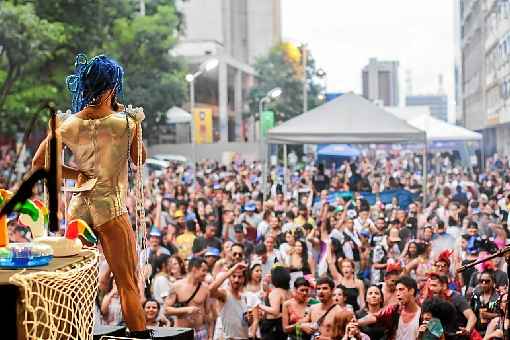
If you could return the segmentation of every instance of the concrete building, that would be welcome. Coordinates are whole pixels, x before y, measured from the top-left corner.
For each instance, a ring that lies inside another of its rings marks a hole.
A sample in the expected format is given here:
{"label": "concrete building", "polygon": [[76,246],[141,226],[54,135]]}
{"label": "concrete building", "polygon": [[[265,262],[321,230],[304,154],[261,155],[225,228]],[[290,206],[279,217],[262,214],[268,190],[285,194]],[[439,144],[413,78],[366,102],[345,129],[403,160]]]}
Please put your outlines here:
{"label": "concrete building", "polygon": [[465,127],[482,132],[484,136],[485,153],[489,155],[495,153],[510,155],[510,62],[510,4],[509,0],[460,0],[459,10],[461,39],[460,40],[462,67],[462,90],[463,122]]}
{"label": "concrete building", "polygon": [[179,6],[184,16],[185,28],[184,33],[176,47],[172,52],[176,55],[184,57],[189,66],[190,71],[194,72],[202,62],[213,57],[220,59],[217,70],[201,75],[195,82],[195,94],[196,106],[212,108],[213,118],[214,140],[223,142],[239,140],[243,139],[242,124],[242,113],[247,107],[246,99],[254,80],[255,71],[251,66],[257,58],[266,54],[270,48],[281,42],[281,7],[280,0],[190,0],[179,2]]}
{"label": "concrete building", "polygon": [[445,95],[438,94],[440,95],[418,95],[406,96],[406,106],[425,106],[429,107],[430,111],[432,117],[448,122],[448,97]]}
{"label": "concrete building", "polygon": [[363,97],[372,101],[379,102],[384,106],[398,106],[399,102],[399,72],[398,74],[399,65],[399,61],[379,61],[375,58],[371,58],[368,65],[365,66],[362,71],[362,85]]}
{"label": "concrete building", "polygon": [[461,37],[461,17],[460,8],[462,0],[454,0],[454,69],[454,89],[455,111],[455,120],[456,124],[460,125],[464,125],[463,118],[463,103],[462,80],[462,60]]}

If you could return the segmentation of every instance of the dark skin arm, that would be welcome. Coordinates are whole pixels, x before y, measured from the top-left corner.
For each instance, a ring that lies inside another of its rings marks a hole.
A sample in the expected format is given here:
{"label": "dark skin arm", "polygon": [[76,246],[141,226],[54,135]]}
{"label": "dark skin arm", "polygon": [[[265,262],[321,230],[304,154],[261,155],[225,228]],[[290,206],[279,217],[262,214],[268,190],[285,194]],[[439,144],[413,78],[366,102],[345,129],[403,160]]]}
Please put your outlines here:
{"label": "dark skin arm", "polygon": [[[37,150],[34,156],[32,163],[32,167],[34,170],[43,168],[45,167],[46,151],[49,139],[49,136],[42,141]],[[66,165],[61,165],[61,172],[62,178],[69,179],[77,180],[80,184],[86,180],[86,178],[81,178],[82,175],[79,170],[73,168]]]}

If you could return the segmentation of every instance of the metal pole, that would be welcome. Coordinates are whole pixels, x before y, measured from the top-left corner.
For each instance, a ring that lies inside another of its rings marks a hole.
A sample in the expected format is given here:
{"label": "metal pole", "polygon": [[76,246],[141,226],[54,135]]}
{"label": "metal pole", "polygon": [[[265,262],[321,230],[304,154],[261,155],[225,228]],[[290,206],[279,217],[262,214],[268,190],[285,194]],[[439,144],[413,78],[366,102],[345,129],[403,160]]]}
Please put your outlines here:
{"label": "metal pole", "polygon": [[425,208],[427,203],[427,195],[428,187],[427,183],[428,179],[427,158],[428,150],[427,140],[425,140],[424,148],[423,161],[423,172],[422,170],[423,176],[423,208]]}
{"label": "metal pole", "polygon": [[195,121],[194,108],[195,104],[194,81],[195,77],[194,76],[190,82],[190,112],[192,116],[191,125],[191,133],[192,161],[192,165],[194,176],[196,173],[196,148],[195,143],[196,145],[195,126]]}
{"label": "metal pole", "polygon": [[284,173],[283,186],[283,190],[284,196],[286,196],[287,190],[287,182],[288,184],[287,177],[287,166],[288,168],[287,159],[288,159],[287,154],[287,144],[284,144],[283,147],[283,154],[284,160],[283,158],[284,168]]}
{"label": "metal pole", "polygon": [[263,107],[264,103],[267,98],[266,96],[259,101],[259,141],[260,155],[260,159],[262,167],[262,193],[263,203],[265,202],[266,198],[267,180],[266,165],[266,161],[264,155],[265,154],[263,145],[262,122],[262,115]]}
{"label": "metal pole", "polygon": [[480,145],[480,166],[481,172],[484,172],[485,170],[485,141],[484,143],[485,137],[483,133],[482,135],[482,139]]}

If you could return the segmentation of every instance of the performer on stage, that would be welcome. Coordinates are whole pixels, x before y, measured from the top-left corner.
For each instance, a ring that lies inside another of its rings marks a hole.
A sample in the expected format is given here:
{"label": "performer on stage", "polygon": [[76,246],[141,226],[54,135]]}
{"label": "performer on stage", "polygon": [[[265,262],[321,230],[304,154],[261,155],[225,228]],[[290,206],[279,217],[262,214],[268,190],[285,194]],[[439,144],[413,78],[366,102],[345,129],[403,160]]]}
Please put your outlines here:
{"label": "performer on stage", "polygon": [[[88,61],[82,53],[76,57],[75,73],[66,79],[67,85],[72,95],[72,116],[63,118],[58,129],[62,143],[68,147],[74,156],[76,169],[62,165],[62,177],[76,180],[78,187],[89,179],[97,180],[92,189],[74,194],[69,205],[69,219],[80,218],[87,222],[98,236],[106,259],[113,273],[119,291],[123,315],[132,338],[150,338],[152,332],[147,330],[137,282],[137,257],[135,235],[129,221],[126,200],[128,188],[128,157],[137,163],[140,154],[144,163],[146,155],[144,148],[139,151],[137,140],[139,132],[136,123],[143,119],[143,114],[129,115],[123,112],[123,106],[117,102],[117,97],[122,95],[123,69],[118,63],[104,55],[97,56]],[[34,169],[44,167],[47,142],[43,141],[36,153],[33,162]]]}

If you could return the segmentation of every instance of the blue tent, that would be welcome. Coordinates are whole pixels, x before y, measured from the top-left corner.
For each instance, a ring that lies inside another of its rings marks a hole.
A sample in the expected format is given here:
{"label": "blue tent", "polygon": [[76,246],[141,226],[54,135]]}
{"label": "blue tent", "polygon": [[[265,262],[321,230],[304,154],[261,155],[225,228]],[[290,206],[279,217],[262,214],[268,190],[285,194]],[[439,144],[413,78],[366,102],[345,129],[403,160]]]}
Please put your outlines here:
{"label": "blue tent", "polygon": [[346,144],[323,144],[318,146],[317,158],[320,164],[324,162],[328,164],[330,163],[334,163],[339,166],[343,161],[351,159],[360,155],[360,151],[350,145]]}

